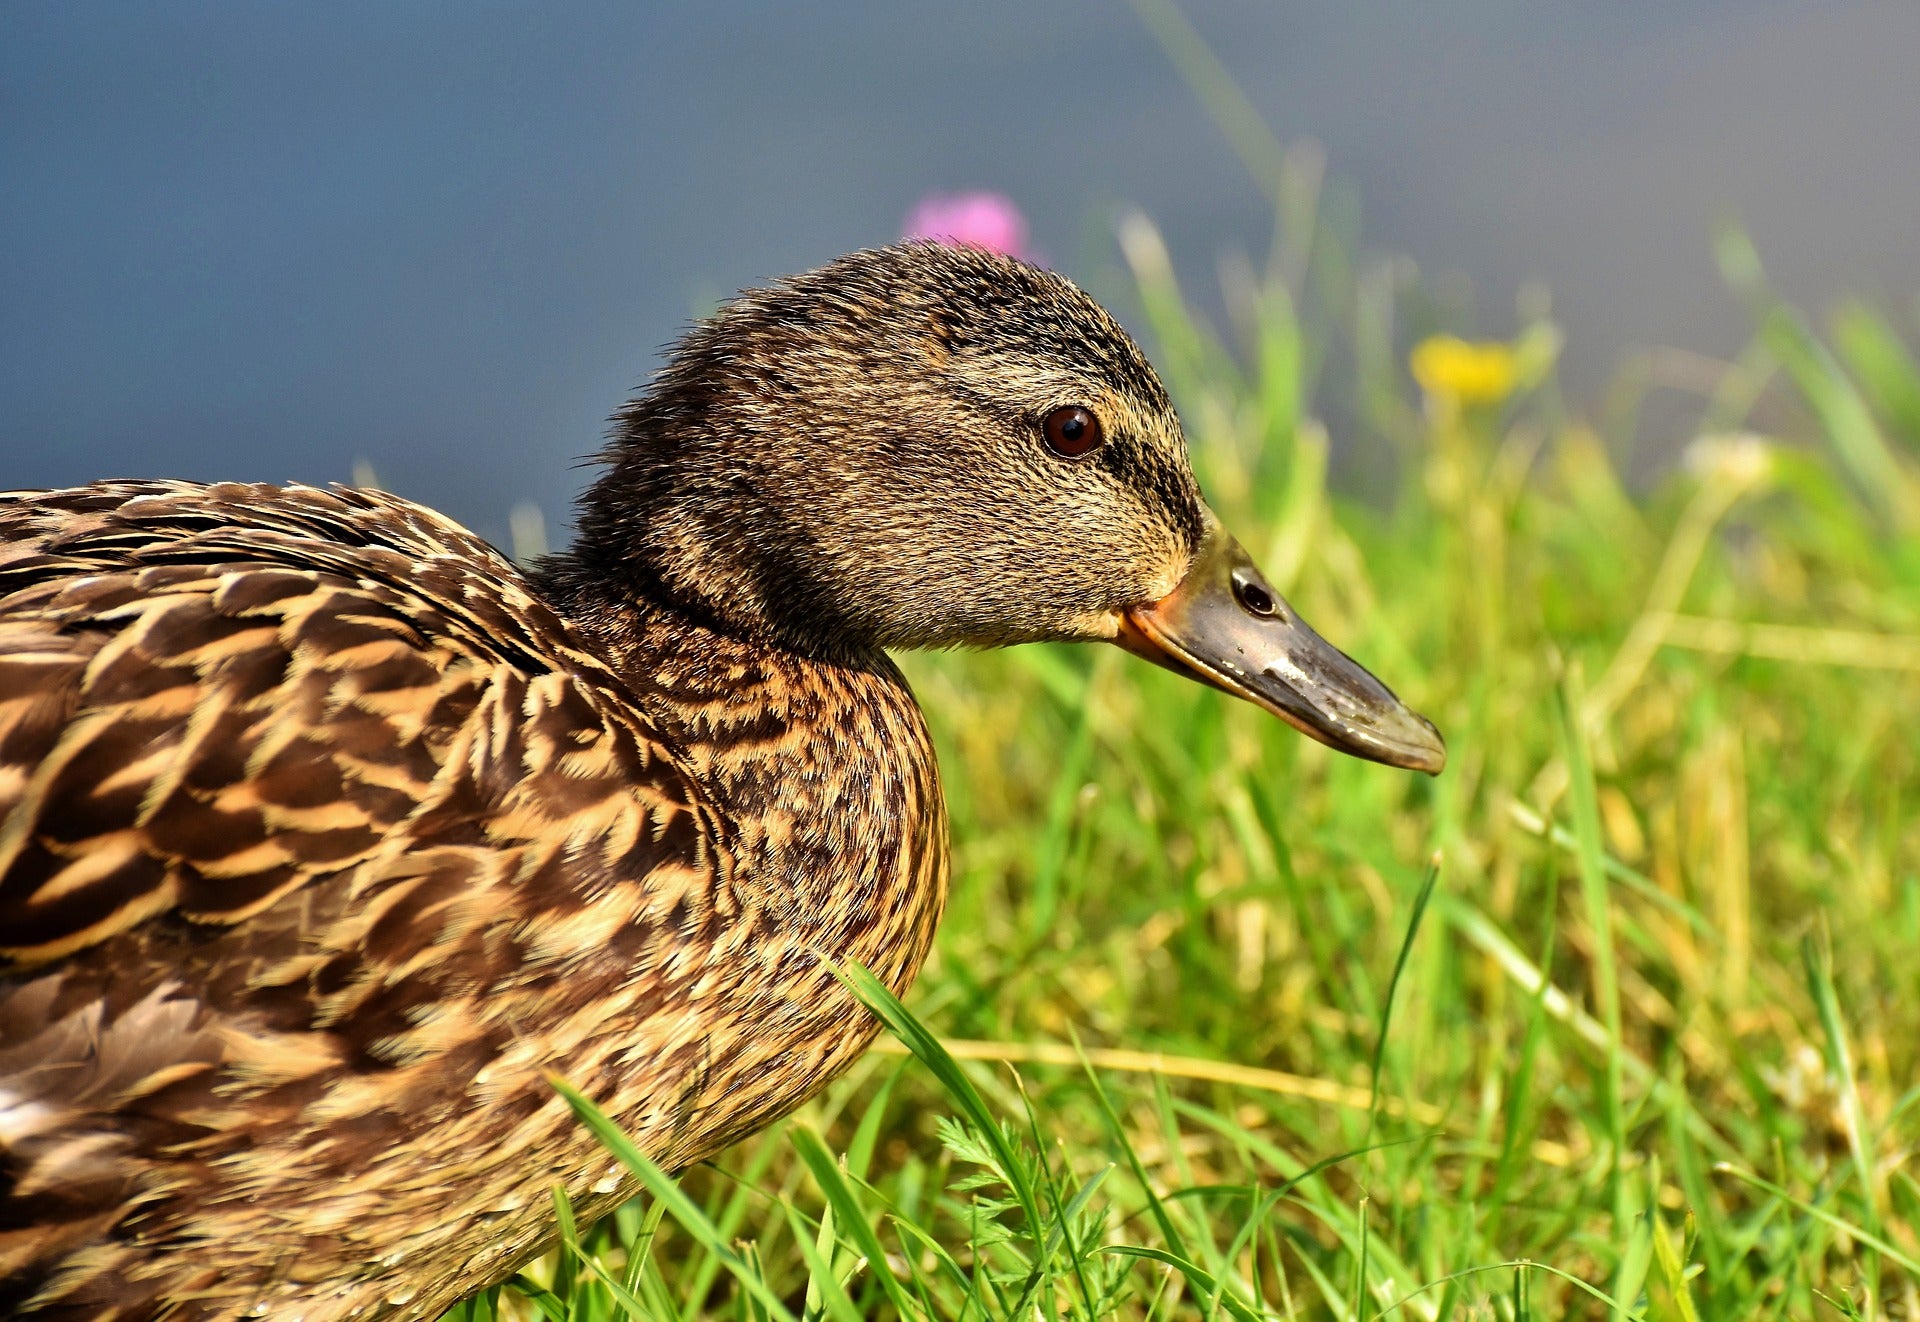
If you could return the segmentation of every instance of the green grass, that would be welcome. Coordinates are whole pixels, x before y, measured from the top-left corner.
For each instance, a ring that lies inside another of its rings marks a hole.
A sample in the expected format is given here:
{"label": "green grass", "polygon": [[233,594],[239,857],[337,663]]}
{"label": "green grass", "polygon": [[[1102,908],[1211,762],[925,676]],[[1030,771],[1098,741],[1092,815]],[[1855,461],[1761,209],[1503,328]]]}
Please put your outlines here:
{"label": "green grass", "polygon": [[[1476,406],[1423,396],[1406,373],[1407,349],[1443,317],[1400,264],[1366,263],[1318,198],[1310,158],[1280,161],[1283,222],[1272,260],[1231,275],[1227,331],[1213,332],[1172,281],[1152,227],[1129,219],[1109,292],[1134,315],[1184,412],[1204,487],[1303,613],[1440,723],[1454,760],[1437,781],[1341,758],[1259,712],[1102,647],[909,658],[940,746],[956,844],[953,897],[935,956],[904,1008],[848,970],[891,1030],[861,1064],[793,1118],[674,1183],[608,1133],[651,1192],[559,1254],[454,1317],[647,1318],[1713,1318],[1920,1317],[1920,568],[1920,376],[1897,317],[1849,303],[1822,328],[1775,301],[1744,239],[1721,241],[1729,282],[1754,308],[1755,340],[1699,400],[1701,436],[1647,493],[1621,479],[1644,384],[1617,392],[1604,434],[1562,408],[1551,372],[1559,331],[1537,317],[1518,338],[1512,396]],[[1364,499],[1331,495],[1322,416],[1338,417]]]}

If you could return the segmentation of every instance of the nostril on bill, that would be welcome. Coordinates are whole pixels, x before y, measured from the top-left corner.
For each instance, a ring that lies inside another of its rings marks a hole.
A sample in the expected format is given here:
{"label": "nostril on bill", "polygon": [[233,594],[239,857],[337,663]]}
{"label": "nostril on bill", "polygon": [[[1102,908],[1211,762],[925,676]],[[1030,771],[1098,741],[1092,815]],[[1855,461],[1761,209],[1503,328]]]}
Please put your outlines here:
{"label": "nostril on bill", "polygon": [[1233,588],[1236,599],[1247,612],[1258,617],[1269,618],[1279,614],[1278,604],[1272,593],[1261,584],[1248,576],[1236,574],[1233,579]]}

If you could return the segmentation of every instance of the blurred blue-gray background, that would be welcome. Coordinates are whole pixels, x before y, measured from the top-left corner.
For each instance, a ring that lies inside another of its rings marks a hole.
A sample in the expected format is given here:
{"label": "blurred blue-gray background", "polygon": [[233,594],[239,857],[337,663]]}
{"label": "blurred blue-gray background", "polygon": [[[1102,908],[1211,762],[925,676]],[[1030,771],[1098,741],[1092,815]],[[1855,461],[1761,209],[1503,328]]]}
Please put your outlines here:
{"label": "blurred blue-gray background", "polygon": [[[0,15],[0,486],[46,486],[105,476],[342,480],[366,457],[385,483],[504,541],[509,507],[532,500],[558,525],[611,410],[644,379],[679,326],[729,290],[897,235],[907,209],[929,190],[996,188],[1020,203],[1047,258],[1100,291],[1115,210],[1136,204],[1160,224],[1184,274],[1207,283],[1223,250],[1265,251],[1274,211],[1134,10],[1122,3],[742,4],[94,3],[13,1]],[[1362,199],[1366,244],[1472,280],[1482,331],[1510,333],[1517,289],[1544,282],[1569,336],[1566,375],[1575,398],[1596,399],[1629,346],[1668,345],[1725,356],[1742,344],[1747,322],[1715,273],[1708,236],[1716,220],[1743,222],[1787,295],[1814,306],[1846,290],[1906,307],[1920,279],[1920,5],[1817,0],[1285,4],[1194,0],[1182,8],[1280,138],[1322,143],[1330,172]]]}

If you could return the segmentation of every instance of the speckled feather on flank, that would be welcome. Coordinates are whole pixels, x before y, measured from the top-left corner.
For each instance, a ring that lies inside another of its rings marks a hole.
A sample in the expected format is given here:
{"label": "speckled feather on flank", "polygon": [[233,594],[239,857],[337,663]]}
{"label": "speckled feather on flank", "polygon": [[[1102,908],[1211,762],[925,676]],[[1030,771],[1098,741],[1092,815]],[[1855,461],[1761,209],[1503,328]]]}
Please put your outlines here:
{"label": "speckled feather on flank", "polygon": [[[846,1063],[872,1033],[823,972],[774,974],[809,948],[864,955],[903,987],[922,956],[941,902],[938,804],[928,755],[851,790],[875,794],[911,840],[768,839],[799,814],[860,821],[865,803],[815,804],[769,795],[748,832],[722,830],[695,777],[732,799],[749,790],[712,766],[785,742],[794,772],[830,751],[807,718],[852,707],[890,747],[924,750],[918,719],[890,674],[800,675],[694,645],[658,658],[649,693],[635,694],[486,546],[421,508],[371,492],[115,483],[0,503],[0,948],[14,970],[0,988],[0,1312],[40,1300],[48,1318],[134,1316],[153,1297],[182,1301],[174,1315],[430,1316],[545,1244],[554,1181],[592,1210],[627,1191],[544,1079],[560,1073],[607,1104],[668,1166],[685,1166],[779,1114]],[[879,863],[852,904],[731,884],[741,859],[795,851],[823,861],[843,853]],[[860,939],[883,923],[896,944]]]}
{"label": "speckled feather on flank", "polygon": [[[589,1219],[632,1191],[549,1085],[557,1074],[593,1096],[661,1165],[677,1171],[789,1112],[855,1060],[876,1029],[822,962],[856,958],[903,992],[926,956],[946,894],[946,821],[926,727],[883,647],[1105,635],[1115,608],[1168,591],[1194,552],[1200,509],[1176,420],[1138,350],[1090,299],[1057,277],[986,255],[912,246],[864,253],[741,300],[692,333],[651,393],[618,418],[605,473],[582,501],[576,547],[527,574],[434,512],[380,492],[131,481],[0,496],[0,1315],[55,1322],[238,1318],[425,1319],[510,1273],[554,1239],[550,1192],[559,1183]],[[1060,401],[1097,405],[1110,437],[1098,459],[1064,468],[1036,442],[1035,420]]]}

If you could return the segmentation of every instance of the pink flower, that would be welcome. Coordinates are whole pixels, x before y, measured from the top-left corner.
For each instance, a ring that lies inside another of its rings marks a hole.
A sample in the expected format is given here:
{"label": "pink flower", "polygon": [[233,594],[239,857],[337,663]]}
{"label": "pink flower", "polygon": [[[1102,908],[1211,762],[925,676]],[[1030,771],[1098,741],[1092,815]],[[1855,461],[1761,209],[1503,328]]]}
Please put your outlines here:
{"label": "pink flower", "polygon": [[1027,247],[1027,222],[1015,204],[1005,195],[988,191],[973,191],[950,194],[931,194],[924,196],[908,215],[905,224],[905,237],[930,239],[943,244],[973,246],[1022,258],[1030,256]]}

